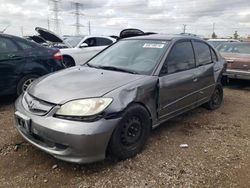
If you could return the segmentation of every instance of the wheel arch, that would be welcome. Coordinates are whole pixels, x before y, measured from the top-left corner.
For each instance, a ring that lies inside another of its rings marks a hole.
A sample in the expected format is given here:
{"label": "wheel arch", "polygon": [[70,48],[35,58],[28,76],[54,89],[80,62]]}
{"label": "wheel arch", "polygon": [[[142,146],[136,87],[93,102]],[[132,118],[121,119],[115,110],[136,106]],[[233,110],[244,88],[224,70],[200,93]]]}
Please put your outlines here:
{"label": "wheel arch", "polygon": [[63,54],[62,57],[63,55],[63,59],[65,58],[69,58],[72,62],[74,67],[76,65],[75,60],[71,55],[67,54]]}

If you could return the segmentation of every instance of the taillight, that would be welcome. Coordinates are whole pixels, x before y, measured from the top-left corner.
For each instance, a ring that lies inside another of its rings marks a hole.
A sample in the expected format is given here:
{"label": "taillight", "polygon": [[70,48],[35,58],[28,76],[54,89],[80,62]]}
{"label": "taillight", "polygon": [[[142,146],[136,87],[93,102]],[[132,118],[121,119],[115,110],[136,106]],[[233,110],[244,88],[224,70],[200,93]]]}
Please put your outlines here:
{"label": "taillight", "polygon": [[53,54],[53,58],[56,60],[62,60],[63,58],[61,52],[59,50],[57,51]]}

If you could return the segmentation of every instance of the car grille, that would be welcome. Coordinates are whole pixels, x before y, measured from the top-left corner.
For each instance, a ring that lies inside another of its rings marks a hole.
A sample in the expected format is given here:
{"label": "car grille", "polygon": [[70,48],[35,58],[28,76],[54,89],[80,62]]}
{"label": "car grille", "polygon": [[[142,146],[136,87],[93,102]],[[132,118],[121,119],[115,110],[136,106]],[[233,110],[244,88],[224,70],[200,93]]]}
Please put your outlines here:
{"label": "car grille", "polygon": [[38,99],[33,97],[26,93],[23,98],[23,105],[25,109],[33,114],[38,115],[44,115],[48,113],[55,105]]}

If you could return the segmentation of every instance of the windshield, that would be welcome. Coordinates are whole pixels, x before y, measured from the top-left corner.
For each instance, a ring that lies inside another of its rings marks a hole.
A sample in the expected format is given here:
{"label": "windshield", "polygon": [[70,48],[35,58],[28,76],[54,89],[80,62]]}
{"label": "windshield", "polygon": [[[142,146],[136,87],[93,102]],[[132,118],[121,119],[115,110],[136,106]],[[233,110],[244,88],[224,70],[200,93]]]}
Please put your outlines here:
{"label": "windshield", "polygon": [[237,43],[226,43],[221,45],[217,48],[219,52],[224,53],[235,53],[246,54],[250,54],[250,43],[247,43],[239,42]]}
{"label": "windshield", "polygon": [[69,44],[71,45],[69,46],[76,47],[77,46],[84,37],[85,36],[72,36],[65,38],[65,40],[64,41]]}
{"label": "windshield", "polygon": [[217,47],[222,44],[227,42],[225,41],[208,41],[208,43],[209,43],[216,48]]}
{"label": "windshield", "polygon": [[113,67],[117,69],[121,69],[140,74],[150,75],[160,60],[166,49],[168,45],[168,41],[150,40],[123,40],[125,41],[120,41],[108,48],[97,56],[88,62],[88,66],[93,66],[98,68]]}

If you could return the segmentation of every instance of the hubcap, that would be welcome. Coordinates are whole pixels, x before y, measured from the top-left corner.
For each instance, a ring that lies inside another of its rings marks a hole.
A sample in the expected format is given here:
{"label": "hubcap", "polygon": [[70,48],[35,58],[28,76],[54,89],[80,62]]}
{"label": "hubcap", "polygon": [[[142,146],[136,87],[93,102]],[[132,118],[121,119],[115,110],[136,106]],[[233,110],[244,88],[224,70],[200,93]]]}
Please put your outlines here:
{"label": "hubcap", "polygon": [[121,141],[124,146],[131,146],[138,142],[139,138],[140,139],[142,131],[142,127],[140,119],[137,117],[131,117],[124,125],[122,129],[121,136]]}
{"label": "hubcap", "polygon": [[29,86],[35,79],[36,78],[31,78],[27,80],[23,83],[22,90],[24,92],[25,92]]}

